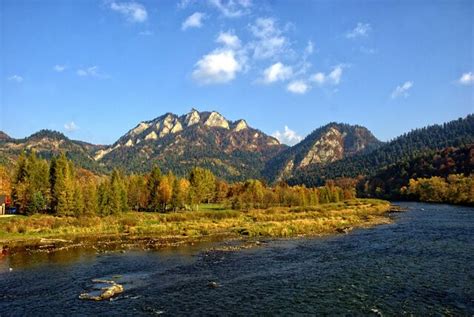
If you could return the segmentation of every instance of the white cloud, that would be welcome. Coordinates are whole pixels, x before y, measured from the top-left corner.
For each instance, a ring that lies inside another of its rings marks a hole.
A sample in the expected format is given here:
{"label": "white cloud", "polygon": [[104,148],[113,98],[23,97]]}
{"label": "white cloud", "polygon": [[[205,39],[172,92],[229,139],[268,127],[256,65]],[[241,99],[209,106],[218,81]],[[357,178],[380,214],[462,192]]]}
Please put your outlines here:
{"label": "white cloud", "polygon": [[275,20],[272,18],[258,18],[254,24],[250,25],[250,30],[256,40],[250,43],[250,46],[253,50],[253,57],[257,59],[277,58],[281,54],[288,50],[289,42],[287,38],[281,33],[283,33],[278,27]]}
{"label": "white cloud", "polygon": [[54,66],[53,69],[54,71],[59,72],[64,72],[62,71],[66,70],[67,66],[66,65],[62,65],[58,64]]}
{"label": "white cloud", "polygon": [[209,4],[219,10],[223,16],[230,18],[240,17],[241,16],[249,13],[252,5],[252,1],[250,0],[208,0]]}
{"label": "white cloud", "polygon": [[401,85],[397,86],[391,95],[391,98],[394,99],[398,97],[405,97],[405,98],[409,96],[408,92],[413,86],[413,82],[411,81],[407,81]]}
{"label": "white cloud", "polygon": [[327,74],[320,72],[316,73],[310,77],[310,81],[312,81],[316,83],[321,86],[325,84],[338,85],[341,81],[343,72],[344,64],[340,64],[335,66],[332,70],[332,71]]}
{"label": "white cloud", "polygon": [[310,80],[315,82],[320,85],[323,85],[325,83],[326,79],[326,75],[324,73],[320,72],[319,72],[311,76]]}
{"label": "white cloud", "polygon": [[76,71],[77,75],[81,77],[87,77],[104,78],[108,78],[109,76],[99,71],[99,67],[97,66],[90,66],[92,67],[81,68]]}
{"label": "white cloud", "polygon": [[367,37],[370,32],[372,29],[369,23],[363,23],[359,22],[354,29],[351,30],[346,33],[346,38],[351,38],[349,39],[360,37]]}
{"label": "white cloud", "polygon": [[118,12],[125,16],[128,21],[133,22],[137,22],[141,23],[146,21],[148,16],[146,8],[142,4],[135,2],[123,2],[121,3],[115,2],[110,3],[110,8],[114,11]]}
{"label": "white cloud", "polygon": [[196,63],[195,68],[192,74],[193,79],[199,83],[204,85],[211,84],[220,84],[229,82],[235,79],[237,73],[242,70],[242,63],[237,60],[235,51],[228,49],[217,49],[212,52],[204,56]]}
{"label": "white cloud", "polygon": [[200,12],[195,12],[186,19],[182,24],[181,30],[185,30],[189,28],[198,28],[202,27],[203,23],[204,18],[205,20],[206,15]]}
{"label": "white cloud", "polygon": [[79,129],[79,128],[72,120],[71,122],[65,123],[64,126],[65,131],[69,132],[73,132]]}
{"label": "white cloud", "polygon": [[216,40],[216,42],[224,45],[231,48],[238,48],[241,46],[241,42],[239,38],[232,32],[228,31],[230,32],[220,32]]}
{"label": "white cloud", "polygon": [[328,77],[331,82],[335,85],[337,85],[340,83],[342,75],[343,70],[342,65],[337,65],[329,74],[327,77]]}
{"label": "white cloud", "polygon": [[7,77],[8,81],[11,81],[19,83],[23,82],[24,78],[22,76],[15,74],[14,75]]}
{"label": "white cloud", "polygon": [[309,86],[305,81],[301,80],[297,80],[290,82],[287,87],[287,90],[290,92],[297,94],[304,94],[308,91],[310,87]]}
{"label": "white cloud", "polygon": [[314,45],[312,41],[311,40],[309,41],[308,42],[304,52],[305,56],[309,56],[309,55],[313,54],[314,50]]}
{"label": "white cloud", "polygon": [[463,73],[461,77],[459,78],[458,82],[463,85],[470,85],[474,84],[474,74],[471,72],[466,72],[468,73]]}
{"label": "white cloud", "polygon": [[266,84],[269,84],[278,81],[283,81],[288,79],[292,76],[293,72],[292,68],[291,66],[287,66],[281,63],[282,62],[278,62],[270,66],[263,71],[263,77],[262,82]]}
{"label": "white cloud", "polygon": [[295,131],[291,130],[288,126],[284,126],[284,132],[276,131],[271,135],[274,137],[278,139],[281,143],[289,145],[293,145],[299,142],[303,139],[302,136],[298,135]]}

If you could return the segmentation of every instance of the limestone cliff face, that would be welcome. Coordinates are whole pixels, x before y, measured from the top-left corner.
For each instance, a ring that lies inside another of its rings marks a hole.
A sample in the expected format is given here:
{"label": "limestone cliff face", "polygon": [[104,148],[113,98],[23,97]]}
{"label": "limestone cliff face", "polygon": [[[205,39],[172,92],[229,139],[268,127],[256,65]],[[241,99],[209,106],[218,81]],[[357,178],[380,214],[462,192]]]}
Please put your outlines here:
{"label": "limestone cliff face", "polygon": [[[150,121],[142,122],[128,132],[115,143],[109,147],[98,150],[94,155],[94,159],[99,161],[105,158],[115,150],[119,148],[117,145],[130,149],[136,146],[144,147],[152,142],[156,142],[171,135],[176,135],[174,140],[171,146],[178,147],[185,147],[188,140],[183,139],[182,132],[197,131],[208,131],[210,135],[219,136],[212,141],[221,145],[223,150],[229,153],[235,150],[259,151],[259,148],[274,147],[278,148],[282,146],[277,139],[266,135],[257,130],[249,127],[245,120],[242,119],[234,122],[230,122],[219,113],[215,111],[201,113],[193,108],[190,112],[183,116],[179,116],[169,113]],[[203,140],[194,140],[192,145],[204,145]],[[215,129],[223,129],[228,130],[228,132],[216,134]],[[177,151],[183,151],[183,148]]]}
{"label": "limestone cliff face", "polygon": [[137,169],[146,169],[151,164],[158,164],[166,169],[168,167],[177,169],[181,166],[185,169],[188,165],[193,167],[196,161],[204,161],[203,166],[213,169],[228,178],[229,174],[237,179],[243,179],[247,177],[260,177],[264,162],[286,148],[277,139],[249,126],[245,120],[230,121],[216,111],[202,112],[192,109],[189,113],[179,116],[175,114],[169,113],[149,121],[142,122],[129,131],[116,142],[108,147],[99,149],[94,155],[94,159],[101,164],[109,165],[118,164],[126,169],[130,169],[130,165]]}
{"label": "limestone cliff face", "polygon": [[336,161],[342,159],[344,155],[344,144],[343,139],[344,135],[337,129],[331,126],[328,131],[323,134],[320,139],[317,140],[302,159],[298,166],[302,168],[311,164],[322,164]]}
{"label": "limestone cliff face", "polygon": [[345,124],[332,123],[314,131],[298,144],[282,152],[279,156],[272,159],[266,164],[263,175],[270,180],[282,180],[287,179],[293,176],[295,172],[314,166],[328,164],[367,150],[373,149],[381,145],[381,142],[376,139],[369,130],[360,126],[353,126]]}
{"label": "limestone cliff face", "polygon": [[187,114],[186,115],[184,121],[184,125],[187,127],[191,126],[195,124],[199,123],[200,119],[200,115],[198,111],[194,109],[193,109]]}
{"label": "limestone cliff face", "polygon": [[204,123],[205,126],[212,127],[218,127],[226,129],[229,129],[229,124],[227,120],[220,114],[216,112],[211,112],[207,119]]}
{"label": "limestone cliff face", "polygon": [[248,126],[245,120],[240,120],[235,124],[234,131],[236,131],[237,132],[248,128]]}

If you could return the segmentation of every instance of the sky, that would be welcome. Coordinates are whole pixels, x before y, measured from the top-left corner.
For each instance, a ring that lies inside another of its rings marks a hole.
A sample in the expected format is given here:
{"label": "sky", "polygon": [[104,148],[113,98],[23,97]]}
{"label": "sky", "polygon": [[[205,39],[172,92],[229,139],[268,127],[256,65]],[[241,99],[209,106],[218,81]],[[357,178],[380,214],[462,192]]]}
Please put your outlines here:
{"label": "sky", "polygon": [[278,138],[285,144],[294,144],[318,127],[333,121],[366,126],[381,140],[387,141],[412,129],[453,120],[474,112],[474,0],[335,1],[269,0],[182,0],[178,1],[62,0],[1,0],[0,5],[0,129],[13,137],[23,138],[43,128],[61,131],[71,138],[98,144],[110,144],[139,123],[169,112],[185,114],[193,107],[201,111],[217,110],[229,120],[245,119],[250,125]]}

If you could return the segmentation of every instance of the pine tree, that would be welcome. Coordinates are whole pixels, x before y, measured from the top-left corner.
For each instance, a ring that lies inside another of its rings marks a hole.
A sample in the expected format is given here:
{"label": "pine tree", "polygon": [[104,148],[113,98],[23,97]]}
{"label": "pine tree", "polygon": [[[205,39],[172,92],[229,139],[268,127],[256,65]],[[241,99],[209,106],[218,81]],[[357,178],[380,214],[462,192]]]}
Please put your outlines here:
{"label": "pine tree", "polygon": [[155,166],[150,173],[148,180],[148,184],[147,185],[149,194],[148,207],[151,211],[156,211],[160,210],[160,199],[158,195],[159,195],[159,186],[162,178],[161,171],[159,167]]}
{"label": "pine tree", "polygon": [[95,215],[95,214],[99,213],[98,202],[97,189],[94,183],[90,182],[85,185],[83,192],[84,200],[84,213],[87,215]]}
{"label": "pine tree", "polygon": [[110,189],[109,182],[104,181],[99,184],[99,185],[97,189],[98,205],[98,210],[99,214],[104,215],[108,215],[112,213],[110,200],[111,194]]}
{"label": "pine tree", "polygon": [[49,192],[48,179],[48,169],[46,161],[38,158],[37,157],[35,152],[31,152],[28,156],[21,154],[14,174],[12,188],[12,196],[14,203],[19,209],[20,212],[28,214],[32,214],[46,211],[48,203]]}
{"label": "pine tree", "polygon": [[83,192],[81,187],[77,185],[76,185],[74,190],[73,199],[73,210],[76,217],[82,216],[84,214],[85,208]]}
{"label": "pine tree", "polygon": [[121,174],[118,170],[114,169],[110,178],[109,187],[110,185],[110,197],[109,201],[110,207],[110,212],[114,214],[117,213],[127,211],[128,207],[127,196],[126,188],[122,178]]}

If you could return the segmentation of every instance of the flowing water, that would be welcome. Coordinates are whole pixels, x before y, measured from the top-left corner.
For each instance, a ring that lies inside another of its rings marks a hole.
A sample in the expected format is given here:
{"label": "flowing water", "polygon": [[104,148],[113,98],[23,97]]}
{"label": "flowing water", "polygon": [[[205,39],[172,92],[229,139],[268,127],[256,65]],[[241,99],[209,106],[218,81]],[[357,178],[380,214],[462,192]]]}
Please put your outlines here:
{"label": "flowing water", "polygon": [[[34,255],[17,254],[0,260],[0,316],[85,315],[226,315],[413,315],[461,315],[472,316],[474,312],[474,208],[455,206],[414,203],[403,203],[410,211],[393,215],[393,223],[372,228],[355,230],[349,234],[319,238],[272,241],[256,248],[230,252],[205,250],[212,245],[200,245],[155,251],[134,251],[97,254],[91,250],[81,249]],[[125,292],[109,301],[96,302],[77,299],[79,294],[93,287],[92,279],[112,279],[124,285]]]}

